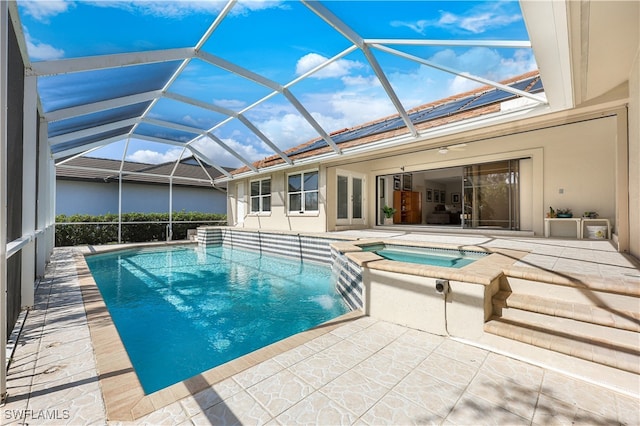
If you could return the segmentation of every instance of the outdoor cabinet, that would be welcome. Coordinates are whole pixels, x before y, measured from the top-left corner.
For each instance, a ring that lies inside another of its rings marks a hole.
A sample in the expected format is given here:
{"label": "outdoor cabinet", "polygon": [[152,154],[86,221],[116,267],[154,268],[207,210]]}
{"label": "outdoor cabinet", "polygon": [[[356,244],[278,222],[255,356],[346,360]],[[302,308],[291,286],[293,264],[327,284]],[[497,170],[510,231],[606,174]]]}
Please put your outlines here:
{"label": "outdoor cabinet", "polygon": [[394,214],[394,224],[420,224],[422,220],[421,203],[421,193],[412,191],[394,191],[393,202],[393,206],[396,211]]}

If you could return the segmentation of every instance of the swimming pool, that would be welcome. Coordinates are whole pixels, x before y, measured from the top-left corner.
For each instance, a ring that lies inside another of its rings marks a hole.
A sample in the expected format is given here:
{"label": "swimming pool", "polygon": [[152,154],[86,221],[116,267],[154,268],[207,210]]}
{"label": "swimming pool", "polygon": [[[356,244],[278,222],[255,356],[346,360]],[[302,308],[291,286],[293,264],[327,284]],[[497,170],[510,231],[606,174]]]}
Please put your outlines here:
{"label": "swimming pool", "polygon": [[86,260],[122,340],[144,390],[148,394],[292,335],[311,328],[350,311],[335,290],[329,266],[300,262],[250,251],[218,247],[173,246],[121,251],[90,256]]}
{"label": "swimming pool", "polygon": [[461,268],[487,256],[489,253],[463,250],[422,247],[396,245],[377,244],[362,247],[364,251],[371,251],[388,260],[398,261],[425,265],[438,266],[452,268]]}

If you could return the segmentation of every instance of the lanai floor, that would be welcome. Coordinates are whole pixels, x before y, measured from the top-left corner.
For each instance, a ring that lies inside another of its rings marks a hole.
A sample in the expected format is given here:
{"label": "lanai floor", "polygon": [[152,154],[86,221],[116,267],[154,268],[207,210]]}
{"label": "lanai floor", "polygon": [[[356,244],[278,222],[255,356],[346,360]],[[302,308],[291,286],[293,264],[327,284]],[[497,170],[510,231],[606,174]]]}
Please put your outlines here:
{"label": "lanai floor", "polygon": [[[136,424],[284,424],[395,424],[536,424],[640,424],[640,377],[633,375],[624,375],[622,386],[607,380],[605,369],[598,375],[598,365],[590,365],[591,373],[581,377],[580,370],[537,359],[430,334],[357,315],[349,315],[334,324],[288,341],[285,347],[274,347],[248,358],[223,375],[224,379],[201,390],[172,398],[165,395],[149,399],[151,406],[139,409],[149,413],[132,422]],[[119,424],[128,422],[107,420],[105,398],[104,375],[97,371],[95,349],[86,316],[92,314],[83,303],[76,249],[60,248],[55,251],[45,277],[38,283],[35,308],[27,314],[12,360],[8,377],[8,403],[1,408],[2,424]],[[606,279],[622,280],[629,285],[640,286],[640,271],[634,260],[616,252],[608,241],[549,239],[526,237],[498,237],[371,230],[340,232],[344,236],[414,240],[508,248],[531,251],[521,260],[522,266],[542,268],[564,274],[587,274]],[[126,397],[127,389],[124,381],[120,393]]]}

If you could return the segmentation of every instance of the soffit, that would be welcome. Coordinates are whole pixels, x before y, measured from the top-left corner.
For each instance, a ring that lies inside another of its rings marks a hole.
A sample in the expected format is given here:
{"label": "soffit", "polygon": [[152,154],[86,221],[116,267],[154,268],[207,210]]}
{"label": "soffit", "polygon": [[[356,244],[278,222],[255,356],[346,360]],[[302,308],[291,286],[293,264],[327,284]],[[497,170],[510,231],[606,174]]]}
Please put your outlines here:
{"label": "soffit", "polygon": [[568,2],[572,35],[573,76],[575,87],[576,103],[580,104],[592,100],[613,90],[628,81],[633,61],[640,51],[640,2],[634,1],[581,1],[583,2]]}

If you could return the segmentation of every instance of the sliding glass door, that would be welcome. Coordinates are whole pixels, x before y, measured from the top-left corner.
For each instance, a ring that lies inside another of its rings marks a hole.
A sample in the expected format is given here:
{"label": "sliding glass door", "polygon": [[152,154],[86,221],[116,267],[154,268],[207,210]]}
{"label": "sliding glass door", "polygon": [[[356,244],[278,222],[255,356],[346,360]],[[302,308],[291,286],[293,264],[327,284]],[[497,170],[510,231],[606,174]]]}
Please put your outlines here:
{"label": "sliding glass door", "polygon": [[464,167],[463,186],[463,228],[497,228],[515,230],[520,229],[519,216],[519,160],[508,160],[498,162],[472,165]]}

